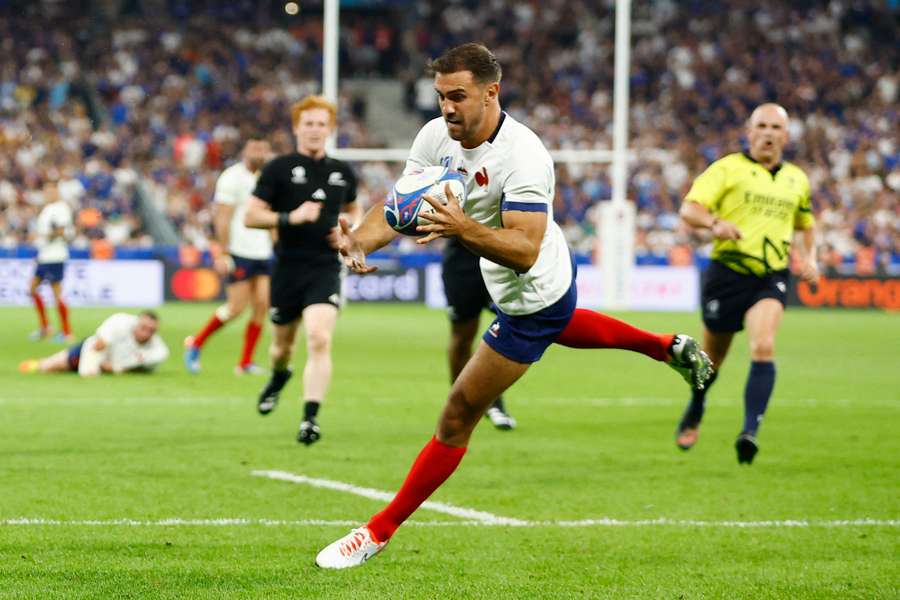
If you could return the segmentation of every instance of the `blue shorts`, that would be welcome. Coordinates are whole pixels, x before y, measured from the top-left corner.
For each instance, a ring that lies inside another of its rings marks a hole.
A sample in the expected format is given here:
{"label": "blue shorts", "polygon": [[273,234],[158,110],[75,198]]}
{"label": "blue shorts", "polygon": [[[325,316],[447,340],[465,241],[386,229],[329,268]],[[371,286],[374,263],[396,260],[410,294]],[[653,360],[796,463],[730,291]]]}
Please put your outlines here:
{"label": "blue shorts", "polygon": [[38,263],[34,276],[38,278],[42,281],[46,281],[50,283],[57,283],[63,281],[64,265],[63,261],[58,263]]}
{"label": "blue shorts", "polygon": [[497,309],[497,316],[483,336],[483,340],[494,350],[505,357],[516,362],[526,364],[537,362],[546,350],[559,336],[569,323],[575,311],[577,300],[577,288],[575,282],[576,269],[573,261],[573,278],[569,289],[556,303],[533,314],[516,316],[508,315]]}
{"label": "blue shorts", "polygon": [[68,348],[67,361],[70,371],[78,372],[80,360],[80,355],[85,339]]}
{"label": "blue shorts", "polygon": [[250,259],[235,255],[231,255],[234,263],[234,268],[228,276],[228,283],[230,284],[249,280],[257,276],[270,275],[271,267],[271,259]]}

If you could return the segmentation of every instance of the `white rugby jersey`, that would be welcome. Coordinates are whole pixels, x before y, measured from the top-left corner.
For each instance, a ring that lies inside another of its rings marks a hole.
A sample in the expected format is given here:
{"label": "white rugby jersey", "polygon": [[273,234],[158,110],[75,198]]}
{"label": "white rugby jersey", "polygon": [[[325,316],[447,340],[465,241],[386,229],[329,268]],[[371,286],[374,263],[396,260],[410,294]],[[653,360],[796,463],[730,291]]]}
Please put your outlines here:
{"label": "white rugby jersey", "polygon": [[101,338],[107,345],[102,353],[101,360],[109,360],[114,372],[118,373],[139,367],[152,368],[165,361],[169,354],[169,350],[158,334],[154,334],[145,344],[139,344],[134,336],[133,331],[139,320],[138,316],[126,313],[114,313],[99,326],[94,335],[86,339],[82,348],[82,353],[90,351],[97,337]]}
{"label": "white rugby jersey", "polygon": [[[44,206],[39,215],[36,222],[36,243],[38,250],[37,263],[60,263],[66,261],[69,257],[68,243],[67,239],[74,234],[73,217],[71,209],[62,199]],[[64,237],[51,238],[56,227],[64,227]]]}
{"label": "white rugby jersey", "polygon": [[269,231],[264,229],[250,229],[243,224],[247,201],[253,193],[258,178],[258,174],[250,172],[242,161],[229,167],[222,172],[217,180],[214,198],[216,203],[234,206],[234,211],[229,230],[229,246],[227,250],[231,254],[250,259],[264,260],[270,258],[272,254],[272,240]]}
{"label": "white rugby jersey", "polygon": [[536,134],[504,112],[497,129],[489,139],[476,148],[466,149],[457,141],[450,138],[443,117],[435,118],[424,126],[415,138],[404,172],[408,173],[424,167],[442,165],[461,171],[466,175],[467,198],[463,206],[465,213],[476,221],[494,229],[503,228],[502,213],[506,211],[538,211],[547,213],[547,223],[537,260],[528,272],[522,274],[482,257],[480,263],[483,278],[493,301],[505,313],[511,315],[533,314],[553,304],[565,294],[572,282],[571,258],[562,231],[553,219],[553,200],[555,192],[555,176],[552,158]]}

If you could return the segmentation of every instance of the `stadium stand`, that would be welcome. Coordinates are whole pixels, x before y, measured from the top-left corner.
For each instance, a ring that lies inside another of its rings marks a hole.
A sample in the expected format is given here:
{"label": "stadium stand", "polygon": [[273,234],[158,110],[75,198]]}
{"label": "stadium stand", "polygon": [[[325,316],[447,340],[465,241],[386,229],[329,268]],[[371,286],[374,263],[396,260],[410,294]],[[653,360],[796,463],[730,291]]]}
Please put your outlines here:
{"label": "stadium stand", "polygon": [[[211,227],[210,201],[216,175],[250,133],[265,133],[279,153],[293,145],[286,116],[289,103],[317,89],[321,75],[322,17],[305,13],[292,21],[248,2],[216,3],[185,18],[177,1],[151,18],[118,16],[114,28],[97,15],[80,15],[77,6],[56,5],[55,26],[16,13],[0,4],[0,93],[0,244],[9,253],[29,243],[40,202],[40,183],[44,177],[59,177],[64,196],[77,208],[79,233],[74,245],[88,253],[153,247],[152,229],[134,206],[138,186],[155,210],[172,224],[181,242],[205,251]],[[715,158],[740,147],[741,122],[755,104],[775,98],[792,114],[790,158],[810,174],[824,266],[834,270],[900,271],[900,92],[897,9],[880,2],[784,2],[732,0],[714,3],[660,1],[634,4],[630,133],[636,157],[630,166],[629,195],[638,206],[637,254],[641,262],[687,264],[695,258],[677,218],[678,204],[693,177]],[[611,147],[612,23],[608,3],[550,0],[479,2],[463,0],[438,14],[419,2],[411,15],[397,9],[345,10],[342,19],[342,75],[403,81],[409,120],[436,114],[420,75],[429,58],[451,44],[476,39],[491,46],[506,67],[502,98],[505,109],[540,132],[549,148]],[[595,209],[611,193],[607,165],[558,165],[556,216],[574,248],[591,252]],[[367,122],[367,96],[344,91],[340,102],[339,147],[378,147],[391,142],[374,136]],[[398,164],[360,163],[363,199],[379,202],[399,170]],[[412,244],[400,244],[397,251],[411,251]]]}

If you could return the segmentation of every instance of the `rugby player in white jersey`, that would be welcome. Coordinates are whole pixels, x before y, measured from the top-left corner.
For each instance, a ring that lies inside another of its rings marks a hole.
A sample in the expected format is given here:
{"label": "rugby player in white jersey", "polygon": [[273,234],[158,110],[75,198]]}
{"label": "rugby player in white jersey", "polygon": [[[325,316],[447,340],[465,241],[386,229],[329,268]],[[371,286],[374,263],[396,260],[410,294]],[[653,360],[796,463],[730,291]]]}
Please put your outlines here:
{"label": "rugby player in white jersey", "polygon": [[219,274],[227,278],[226,303],[217,308],[212,316],[198,333],[185,339],[184,363],[188,371],[195,374],[200,372],[200,352],[207,339],[222,326],[236,318],[250,305],[251,315],[245,329],[243,348],[235,370],[237,375],[262,373],[262,369],[253,363],[253,356],[268,309],[272,240],[270,232],[246,227],[244,223],[247,202],[253,193],[262,167],[272,154],[269,141],[251,138],[246,143],[242,153],[242,160],[225,169],[218,178],[215,190],[213,219],[218,247],[222,253],[216,257],[214,265]]}
{"label": "rugby player in white jersey", "polygon": [[42,190],[44,205],[36,221],[35,244],[38,248],[37,265],[30,286],[30,292],[39,320],[39,328],[30,335],[31,340],[40,340],[49,335],[50,329],[43,300],[38,291],[41,283],[46,281],[50,285],[58,311],[60,322],[60,329],[53,341],[60,342],[73,342],[68,308],[62,297],[62,286],[65,262],[69,257],[68,243],[74,235],[74,227],[72,211],[68,204],[61,198],[57,182],[49,179],[44,184]]}
{"label": "rugby player in white jersey", "polygon": [[[440,164],[468,173],[465,208],[451,197],[446,207],[436,203],[430,224],[418,227],[425,235],[417,241],[426,244],[440,237],[455,237],[479,257],[482,275],[498,314],[453,385],[433,438],[420,453],[400,490],[386,508],[367,523],[321,550],[316,559],[318,567],[343,568],[358,566],[380,551],[398,528],[456,469],[466,450],[471,433],[490,404],[539,360],[548,346],[555,342],[576,347],[620,347],[640,351],[686,372],[691,385],[703,387],[711,366],[695,341],[683,335],[665,336],[642,331],[593,311],[582,311],[577,330],[614,329],[626,341],[592,337],[580,331],[566,333],[576,314],[575,266],[561,231],[551,216],[556,177],[551,157],[536,134],[501,110],[499,102],[500,66],[489,50],[480,44],[466,44],[450,50],[430,64],[443,116],[426,124],[415,139],[406,170]],[[366,264],[365,255],[389,243],[397,234],[384,221],[381,207],[375,207],[352,232],[344,220],[332,239],[353,271],[364,274],[376,269]]]}
{"label": "rugby player in white jersey", "polygon": [[151,371],[169,357],[169,350],[158,334],[159,318],[155,312],[147,310],[135,315],[124,313],[116,313],[104,320],[93,335],[70,347],[45,358],[25,360],[19,366],[20,372],[27,374],[33,373],[76,372],[83,377],[91,377],[105,373],[116,374],[132,371]]}

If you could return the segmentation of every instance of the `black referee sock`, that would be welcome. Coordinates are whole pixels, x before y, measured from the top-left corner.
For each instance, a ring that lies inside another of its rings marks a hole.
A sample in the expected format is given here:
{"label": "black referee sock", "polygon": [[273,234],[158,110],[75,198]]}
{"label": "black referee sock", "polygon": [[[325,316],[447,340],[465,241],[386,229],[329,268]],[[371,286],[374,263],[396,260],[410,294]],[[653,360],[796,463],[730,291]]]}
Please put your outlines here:
{"label": "black referee sock", "polygon": [[692,390],[692,396],[689,405],[682,418],[680,426],[682,428],[689,426],[694,427],[700,423],[704,414],[705,404],[705,398],[708,391],[717,378],[719,372],[714,370],[712,374],[705,384],[704,389],[700,390]]}
{"label": "black referee sock", "polygon": [[320,402],[316,400],[307,400],[304,404],[304,421],[314,421],[320,407]]}
{"label": "black referee sock", "polygon": [[745,417],[742,432],[749,433],[755,435],[765,412],[774,386],[776,370],[773,362],[767,362],[753,361],[751,366],[745,388],[744,398],[745,410]]}

